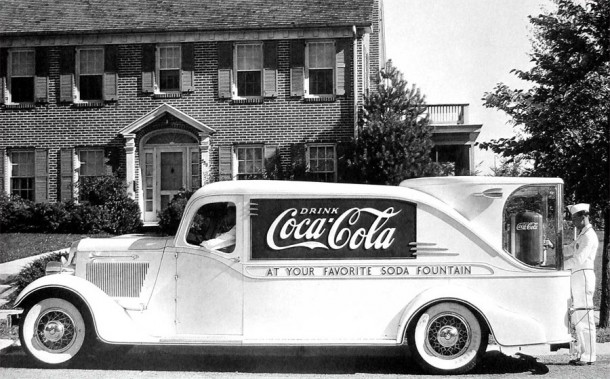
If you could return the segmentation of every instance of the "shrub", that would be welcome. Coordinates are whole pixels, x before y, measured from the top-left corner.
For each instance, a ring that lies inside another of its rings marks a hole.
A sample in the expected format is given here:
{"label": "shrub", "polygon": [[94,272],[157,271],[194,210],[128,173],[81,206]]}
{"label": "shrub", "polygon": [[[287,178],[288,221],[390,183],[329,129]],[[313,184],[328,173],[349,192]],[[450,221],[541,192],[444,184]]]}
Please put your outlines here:
{"label": "shrub", "polygon": [[159,228],[162,233],[168,235],[174,235],[178,229],[186,204],[194,192],[192,191],[181,190],[179,193],[174,196],[167,207],[163,211],[158,213],[159,219]]}
{"label": "shrub", "polygon": [[48,262],[55,261],[61,261],[61,257],[67,258],[69,252],[54,252],[36,259],[27,265],[13,278],[9,280],[7,284],[11,286],[14,290],[8,297],[9,304],[12,304],[18,295],[24,288],[35,280],[45,275],[45,269]]}
{"label": "shrub", "polygon": [[113,234],[121,234],[137,232],[142,226],[138,204],[128,196],[123,181],[115,176],[103,176],[105,177],[88,178],[78,186],[81,197],[81,204],[73,201],[58,203],[36,203],[13,196],[0,195],[0,232],[28,232],[51,233],[63,232],[88,234],[105,232]]}

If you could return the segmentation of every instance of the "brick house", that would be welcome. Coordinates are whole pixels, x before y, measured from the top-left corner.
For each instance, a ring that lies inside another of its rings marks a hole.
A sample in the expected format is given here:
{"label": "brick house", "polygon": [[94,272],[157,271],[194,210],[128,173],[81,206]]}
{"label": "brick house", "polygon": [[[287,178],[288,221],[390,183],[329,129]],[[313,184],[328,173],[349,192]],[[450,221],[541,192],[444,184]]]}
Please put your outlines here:
{"label": "brick house", "polygon": [[337,180],[336,145],[353,137],[362,94],[369,90],[370,79],[385,61],[381,0],[319,1],[175,0],[171,1],[91,0],[86,2],[26,0],[3,0],[0,15],[0,189],[36,201],[56,201],[74,198],[79,179],[115,172],[125,179],[130,193],[139,203],[145,223],[156,223],[158,213],[181,188],[194,189],[208,182],[256,176],[270,161],[281,162],[285,167],[295,160],[306,162],[311,176],[320,180]]}

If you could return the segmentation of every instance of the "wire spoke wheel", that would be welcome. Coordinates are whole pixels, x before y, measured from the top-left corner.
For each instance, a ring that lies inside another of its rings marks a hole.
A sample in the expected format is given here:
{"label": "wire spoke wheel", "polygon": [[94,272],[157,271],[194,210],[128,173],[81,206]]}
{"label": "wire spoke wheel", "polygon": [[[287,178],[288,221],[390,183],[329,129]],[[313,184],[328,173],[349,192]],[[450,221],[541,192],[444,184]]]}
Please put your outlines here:
{"label": "wire spoke wheel", "polygon": [[82,350],[86,335],[86,326],[81,312],[73,304],[66,300],[58,298],[48,298],[35,303],[25,311],[19,330],[22,346],[28,354],[44,365],[53,366],[64,364],[71,360]]}
{"label": "wire spoke wheel", "polygon": [[40,344],[51,352],[62,352],[69,348],[74,343],[77,332],[73,321],[69,314],[64,313],[61,309],[56,310],[50,310],[39,317],[37,324],[37,330],[36,335]]}
{"label": "wire spoke wheel", "polygon": [[436,374],[458,374],[465,373],[473,369],[486,348],[486,340],[483,336],[483,331],[475,315],[468,309],[460,304],[452,303],[440,303],[425,310],[419,317],[416,324],[411,327],[408,337],[410,346],[415,360],[426,371]]}
{"label": "wire spoke wheel", "polygon": [[470,341],[470,328],[463,318],[456,314],[450,313],[446,314],[442,314],[430,321],[426,341],[430,352],[436,356],[443,358],[450,359],[461,355],[468,346]]}

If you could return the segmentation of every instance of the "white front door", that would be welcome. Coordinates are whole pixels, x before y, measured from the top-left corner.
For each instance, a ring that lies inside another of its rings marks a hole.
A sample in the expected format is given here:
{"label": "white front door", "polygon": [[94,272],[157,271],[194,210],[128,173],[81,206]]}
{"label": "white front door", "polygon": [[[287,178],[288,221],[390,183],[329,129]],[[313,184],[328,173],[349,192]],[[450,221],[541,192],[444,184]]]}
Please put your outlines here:
{"label": "white front door", "polygon": [[198,160],[197,147],[189,146],[148,146],[143,149],[143,156],[141,157],[144,221],[152,223],[158,221],[158,213],[166,208],[174,196],[182,190],[191,190],[199,187]]}

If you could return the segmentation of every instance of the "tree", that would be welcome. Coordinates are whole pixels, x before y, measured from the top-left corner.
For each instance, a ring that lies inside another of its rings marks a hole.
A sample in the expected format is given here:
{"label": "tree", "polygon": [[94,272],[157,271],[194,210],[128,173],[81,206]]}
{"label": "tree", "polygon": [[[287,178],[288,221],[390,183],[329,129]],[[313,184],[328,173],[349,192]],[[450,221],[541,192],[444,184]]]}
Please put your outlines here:
{"label": "tree", "polygon": [[377,90],[365,96],[363,109],[359,119],[358,134],[348,155],[347,172],[343,180],[362,183],[396,185],[405,179],[436,174],[439,166],[433,162],[431,156],[432,142],[431,138],[433,129],[425,115],[426,109],[425,98],[415,85],[410,86],[398,69],[389,60],[385,68],[381,69],[378,77]]}
{"label": "tree", "polygon": [[528,90],[512,89],[501,83],[490,93],[485,93],[484,105],[504,111],[523,132],[519,136],[494,140],[479,145],[483,148],[490,149],[510,159],[521,157],[533,161],[531,175],[563,177],[565,184],[566,201],[591,202],[594,213],[606,211],[605,225],[606,233],[603,261],[601,315],[600,326],[608,326],[610,319],[610,301],[608,253],[609,200],[609,163],[610,123],[610,2],[606,0],[587,0],[582,6],[570,0],[555,0],[556,9],[529,19],[534,29],[531,58],[534,67],[527,71],[513,70],[516,76],[533,84]]}

